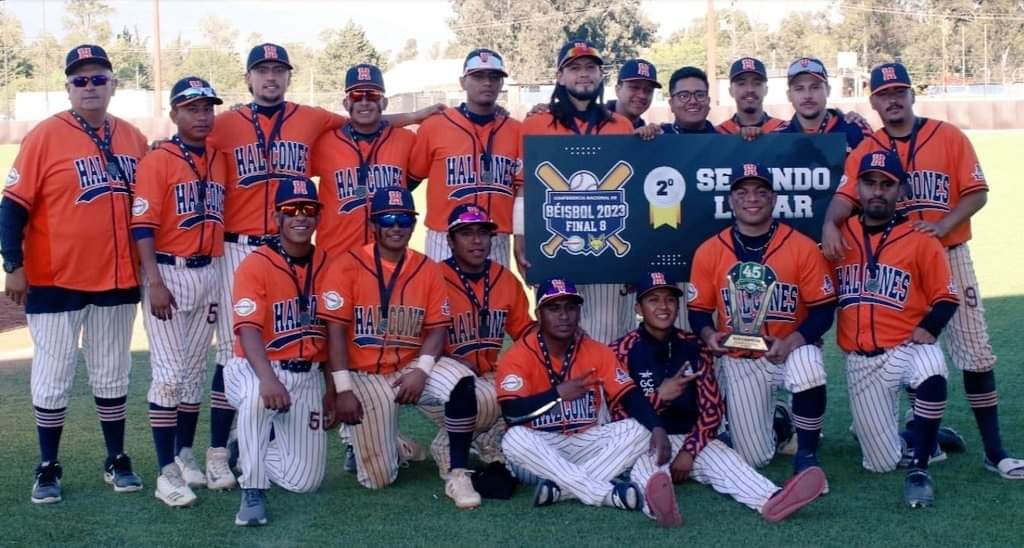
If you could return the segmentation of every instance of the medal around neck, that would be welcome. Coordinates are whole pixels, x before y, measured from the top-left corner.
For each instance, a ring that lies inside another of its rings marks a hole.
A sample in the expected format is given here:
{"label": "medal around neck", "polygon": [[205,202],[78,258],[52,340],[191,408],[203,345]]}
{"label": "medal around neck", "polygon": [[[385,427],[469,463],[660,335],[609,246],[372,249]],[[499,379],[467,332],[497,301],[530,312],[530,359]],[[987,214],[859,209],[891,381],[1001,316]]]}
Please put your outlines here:
{"label": "medal around neck", "polygon": [[734,266],[727,275],[728,287],[728,307],[732,332],[723,343],[724,347],[734,350],[766,352],[769,348],[762,332],[771,300],[771,296],[777,283],[774,273],[763,264],[754,262],[743,262]]}

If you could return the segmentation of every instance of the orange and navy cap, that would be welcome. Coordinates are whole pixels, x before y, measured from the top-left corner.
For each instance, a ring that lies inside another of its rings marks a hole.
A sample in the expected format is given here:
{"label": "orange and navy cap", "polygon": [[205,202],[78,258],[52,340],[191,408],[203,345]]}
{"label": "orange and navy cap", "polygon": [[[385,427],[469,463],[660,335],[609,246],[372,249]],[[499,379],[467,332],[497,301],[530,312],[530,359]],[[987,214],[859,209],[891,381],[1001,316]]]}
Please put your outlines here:
{"label": "orange and navy cap", "polygon": [[899,63],[886,63],[876,67],[871,71],[870,84],[871,95],[882,90],[894,87],[911,87],[911,80],[908,72],[905,66]]}
{"label": "orange and navy cap", "polygon": [[664,272],[649,272],[634,284],[636,291],[636,301],[639,303],[646,294],[656,289],[665,288],[671,290],[676,297],[680,297],[683,293],[674,279]]}
{"label": "orange and navy cap", "polygon": [[292,177],[281,180],[275,194],[275,208],[294,203],[319,203],[316,186],[311,179],[304,177]]}
{"label": "orange and navy cap", "polygon": [[657,79],[656,67],[651,63],[643,59],[630,59],[625,62],[620,69],[618,76],[618,82],[633,81],[649,81],[657,88],[661,88],[662,86]]}
{"label": "orange and navy cap", "polygon": [[753,180],[761,182],[770,189],[772,189],[772,180],[771,175],[766,167],[758,163],[747,162],[740,164],[732,169],[730,180],[730,190],[734,189],[739,183],[749,180]]}
{"label": "orange and navy cap", "polygon": [[454,208],[448,219],[448,232],[454,231],[461,227],[477,224],[483,225],[487,227],[491,230],[497,230],[498,226],[490,217],[486,210],[474,204],[463,203]]}
{"label": "orange and navy cap", "polygon": [[223,100],[218,97],[215,91],[207,81],[201,78],[193,76],[189,76],[180,80],[173,85],[170,92],[170,102],[171,106],[181,106],[203,99],[208,100],[213,104],[218,105],[223,104]]}
{"label": "orange and navy cap", "polygon": [[345,80],[345,91],[346,93],[355,89],[372,89],[384,92],[385,88],[382,72],[380,68],[374,65],[365,63],[356,65],[348,69]]}
{"label": "orange and navy cap", "polygon": [[398,186],[391,186],[389,187],[379,188],[374,194],[371,200],[370,213],[371,217],[387,213],[399,213],[404,212],[416,214],[415,206],[412,194],[408,189]]}
{"label": "orange and navy cap", "polygon": [[578,292],[575,285],[572,281],[562,278],[554,278],[543,281],[538,287],[536,293],[536,305],[538,308],[551,301],[562,298],[568,298],[575,301],[581,305],[584,301],[583,297]]}
{"label": "orange and navy cap", "polygon": [[593,57],[599,65],[603,65],[604,62],[597,49],[590,41],[582,40],[571,40],[564,45],[560,50],[557,61],[557,69],[562,69],[566,64],[575,59],[583,57]]}
{"label": "orange and navy cap", "polygon": [[730,81],[734,80],[739,75],[747,73],[754,73],[759,75],[763,78],[767,80],[767,73],[766,68],[763,62],[755,58],[749,57],[742,57],[734,62],[731,66],[729,74]]}
{"label": "orange and navy cap", "polygon": [[290,63],[287,51],[281,46],[270,43],[263,43],[252,48],[248,56],[246,67],[247,71],[259,64],[265,62],[275,62],[280,63],[288,67],[288,69],[294,69]]}
{"label": "orange and navy cap", "polygon": [[476,72],[489,70],[499,73],[504,77],[508,77],[508,75],[502,56],[493,50],[481,48],[471,51],[465,59],[463,67],[463,76]]}
{"label": "orange and navy cap", "polygon": [[878,172],[901,184],[907,182],[907,176],[899,157],[891,151],[887,150],[879,150],[865,155],[861,160],[858,172],[858,177],[870,172]]}
{"label": "orange and navy cap", "polygon": [[802,74],[810,74],[815,76],[827,83],[828,79],[827,71],[822,61],[816,58],[806,57],[795,60],[790,66],[787,71],[787,81],[791,83],[793,79]]}
{"label": "orange and navy cap", "polygon": [[107,54],[103,48],[97,45],[83,44],[72,48],[68,53],[66,57],[66,66],[64,71],[66,75],[71,75],[76,69],[85,64],[98,64],[108,69],[112,70],[112,65]]}

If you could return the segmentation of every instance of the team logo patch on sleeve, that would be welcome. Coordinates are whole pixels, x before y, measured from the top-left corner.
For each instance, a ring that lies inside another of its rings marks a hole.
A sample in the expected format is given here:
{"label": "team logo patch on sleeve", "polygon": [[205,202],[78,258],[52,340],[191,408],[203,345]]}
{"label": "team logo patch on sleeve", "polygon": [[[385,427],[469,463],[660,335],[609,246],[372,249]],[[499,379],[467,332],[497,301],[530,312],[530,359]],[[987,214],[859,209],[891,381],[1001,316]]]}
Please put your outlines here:
{"label": "team logo patch on sleeve", "polygon": [[240,316],[245,317],[251,315],[256,311],[257,305],[252,299],[246,298],[242,298],[234,304],[233,308],[234,312]]}
{"label": "team logo patch on sleeve", "polygon": [[831,295],[834,294],[834,286],[832,282],[831,277],[826,274],[823,279],[822,292],[827,295]]}
{"label": "team logo patch on sleeve", "polygon": [[444,316],[450,316],[450,305],[449,300],[446,296],[441,306],[441,311]]}
{"label": "team logo patch on sleeve", "polygon": [[524,383],[522,378],[518,376],[513,374],[509,374],[502,379],[501,384],[502,389],[510,392],[514,392],[519,390],[523,387]]}
{"label": "team logo patch on sleeve", "polygon": [[985,176],[980,165],[976,163],[972,171],[972,175],[973,179],[977,182],[985,182]]}
{"label": "team logo patch on sleeve", "polygon": [[615,377],[616,381],[619,385],[623,385],[629,383],[630,379],[629,375],[620,367],[616,367],[615,372]]}
{"label": "team logo patch on sleeve", "polygon": [[957,296],[958,292],[957,285],[954,279],[951,277],[948,282],[947,288],[950,293]]}
{"label": "team logo patch on sleeve", "polygon": [[139,216],[143,215],[148,210],[149,206],[149,202],[140,196],[134,198],[132,206],[132,214],[135,216]]}
{"label": "team logo patch on sleeve", "polygon": [[697,299],[699,294],[697,289],[695,285],[691,283],[686,283],[686,298],[687,302],[693,302]]}
{"label": "team logo patch on sleeve", "polygon": [[332,311],[340,309],[344,303],[344,298],[337,292],[333,291],[325,292],[322,297],[326,309]]}
{"label": "team logo patch on sleeve", "polygon": [[20,178],[20,174],[16,168],[11,168],[9,172],[5,181],[5,186],[10,187],[15,185],[19,182]]}

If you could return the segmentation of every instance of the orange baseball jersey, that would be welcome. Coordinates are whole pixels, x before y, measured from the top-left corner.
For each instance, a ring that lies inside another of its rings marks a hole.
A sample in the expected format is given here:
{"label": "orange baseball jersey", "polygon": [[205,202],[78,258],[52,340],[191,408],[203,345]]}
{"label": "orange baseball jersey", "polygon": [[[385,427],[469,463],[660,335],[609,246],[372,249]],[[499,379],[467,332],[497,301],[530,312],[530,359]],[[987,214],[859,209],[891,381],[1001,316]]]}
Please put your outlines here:
{"label": "orange baseball jersey", "polygon": [[[331,262],[323,250],[316,248],[308,264],[290,266],[282,254],[265,244],[242,260],[235,274],[233,293],[233,330],[236,335],[235,352],[237,356],[246,357],[238,333],[242,327],[253,327],[260,330],[269,360],[287,360],[298,359],[323,363],[327,358],[326,325],[321,318],[341,308],[340,290],[326,275]],[[306,284],[310,275],[307,314],[308,322],[304,325],[300,303]]]}
{"label": "orange baseball jersey", "polygon": [[[565,364],[555,356],[551,357],[552,367],[559,376],[565,375],[565,381],[583,377],[591,368],[602,384],[592,388],[579,398],[571,401],[564,401],[525,425],[540,430],[567,434],[581,432],[599,424],[599,412],[605,402],[609,408],[614,408],[620,397],[636,385],[610,348],[584,335],[578,340],[569,365]],[[498,401],[537,395],[553,388],[538,341],[538,330],[534,328],[513,344],[499,360],[496,378]]]}
{"label": "orange baseball jersey", "polygon": [[199,199],[199,180],[175,143],[167,142],[145,156],[138,166],[136,189],[132,210],[131,228],[149,228],[154,230],[156,251],[183,257],[196,255],[223,256],[224,181],[226,174],[226,164],[223,154],[215,149],[209,149],[201,156],[195,154],[191,156],[200,174],[207,179],[202,208],[197,206]]}
{"label": "orange baseball jersey", "polygon": [[[452,265],[454,258],[441,263],[441,268],[447,287],[451,314],[445,353],[474,365],[479,374],[496,371],[498,354],[502,348],[506,332],[515,341],[534,322],[529,314],[529,304],[523,287],[510,271],[493,260],[486,274],[489,280],[490,294],[485,298],[483,277],[466,279],[475,296],[476,304],[470,299],[458,273]],[[481,333],[481,307],[486,307],[488,314]]]}
{"label": "orange baseball jersey", "polygon": [[[631,134],[635,131],[631,122],[623,116],[612,112],[612,119],[603,125],[592,129],[586,121],[577,119],[579,133],[556,122],[553,116],[549,113],[540,113],[529,116],[523,121],[521,131],[523,137],[531,135],[571,135],[584,134],[607,135],[617,135]],[[524,177],[522,165],[517,172],[517,183],[522,184]],[[525,157],[525,143],[522,147],[524,159]]]}
{"label": "orange baseball jersey", "polygon": [[[348,325],[351,329],[348,349],[349,369],[376,374],[386,374],[403,369],[418,356],[426,331],[447,325],[449,321],[449,307],[447,293],[438,263],[409,248],[390,297],[386,329],[380,333],[381,301],[374,258],[374,243],[351,250],[332,264],[328,277],[332,286],[339,286],[343,305],[333,310],[321,309],[321,316],[327,320]],[[397,265],[381,258],[385,286],[390,279]]]}
{"label": "orange baseball jersey", "polygon": [[[763,133],[770,133],[784,129],[787,125],[787,121],[782,119],[776,118],[771,116],[764,112],[761,122],[753,127],[759,127]],[[743,126],[739,123],[735,115],[734,116],[718,125],[716,129],[719,133],[728,134],[739,134]]]}
{"label": "orange baseball jersey", "polygon": [[[765,334],[781,338],[787,336],[796,330],[806,317],[808,307],[835,300],[836,296],[828,264],[815,243],[808,237],[784,223],[779,223],[765,251],[763,263],[777,282],[771,296],[765,324]],[[691,272],[688,299],[688,307],[708,313],[717,310],[718,331],[725,332],[730,330],[730,317],[728,276],[731,269],[742,262],[736,255],[731,226],[703,242],[695,252]],[[741,302],[744,314],[754,315],[760,302]]]}
{"label": "orange baseball jersey", "polygon": [[[4,194],[28,210],[29,216],[24,243],[26,280],[31,286],[55,286],[68,289],[94,292],[138,287],[134,245],[129,232],[131,213],[131,194],[137,165],[148,149],[147,141],[138,129],[121,119],[108,115],[112,149],[121,171],[129,181],[115,180],[109,175],[105,156],[69,112],[62,112],[42,121],[25,136],[6,182]],[[98,133],[101,139],[107,139],[102,128]]]}
{"label": "orange baseball jersey", "polygon": [[[320,108],[285,102],[283,108],[272,117],[258,116],[259,123],[270,150],[261,149],[252,120],[252,110],[248,105],[235,110],[224,112],[217,116],[214,130],[207,139],[208,146],[220,150],[227,158],[228,166],[224,220],[226,232],[251,235],[276,234],[276,227],[273,220],[273,200],[278,179],[296,175],[310,176],[310,151],[314,143],[324,132],[341,127],[348,119]],[[268,156],[271,176],[271,181],[267,182]]]}
{"label": "orange baseball jersey", "polygon": [[[952,124],[920,117],[921,123],[915,135],[908,139],[891,139],[882,127],[864,140],[846,159],[844,178],[836,193],[859,207],[857,188],[857,172],[863,155],[880,150],[891,150],[895,147],[910,181],[912,197],[900,203],[901,210],[913,220],[921,219],[932,222],[939,221],[953,209],[965,195],[989,189],[973,147],[966,135]],[[940,240],[944,246],[951,247],[968,241],[971,237],[970,219],[966,219]]]}
{"label": "orange baseball jersey", "polygon": [[[410,160],[410,172],[415,179],[427,178],[427,213],[425,223],[432,230],[446,232],[448,217],[455,206],[464,203],[476,204],[487,210],[498,225],[498,233],[511,233],[515,177],[521,156],[521,123],[508,117],[498,116],[488,124],[481,126],[472,122],[458,108],[449,108],[440,114],[427,118],[418,129],[416,145]],[[490,156],[490,177],[486,176],[486,154]]]}
{"label": "orange baseball jersey", "polygon": [[916,231],[905,221],[894,226],[884,245],[878,250],[882,234],[870,235],[873,253],[877,256],[878,266],[876,287],[870,287],[863,228],[859,218],[853,215],[840,228],[846,248],[844,257],[832,265],[838,288],[838,344],[844,352],[869,352],[896,347],[910,339],[914,329],[938,301],[959,302],[944,248],[935,238]]}
{"label": "orange baseball jersey", "polygon": [[[317,244],[333,256],[342,254],[357,246],[364,245],[373,241],[368,219],[370,201],[377,188],[392,186],[407,186],[409,157],[417,137],[412,131],[386,126],[372,143],[362,140],[354,141],[346,126],[323,134],[314,144],[312,152],[312,174],[319,178],[319,197],[324,209],[317,230]],[[359,190],[359,172],[361,162],[366,162],[367,173],[365,193]]]}

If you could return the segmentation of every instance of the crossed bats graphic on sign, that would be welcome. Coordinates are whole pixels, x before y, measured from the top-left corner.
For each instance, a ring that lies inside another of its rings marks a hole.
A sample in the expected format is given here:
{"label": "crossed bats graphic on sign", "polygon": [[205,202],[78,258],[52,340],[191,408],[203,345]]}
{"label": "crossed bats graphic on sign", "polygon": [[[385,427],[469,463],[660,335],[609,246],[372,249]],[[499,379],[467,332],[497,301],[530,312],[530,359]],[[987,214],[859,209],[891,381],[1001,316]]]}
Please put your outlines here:
{"label": "crossed bats graphic on sign", "polygon": [[[558,169],[549,162],[544,161],[536,169],[534,174],[553,191],[573,191],[570,183]],[[601,180],[596,189],[602,191],[618,190],[633,175],[633,169],[627,162],[619,161],[612,168]],[[621,257],[628,253],[631,245],[620,238],[616,233],[611,236],[592,238],[589,244],[593,249],[597,250],[604,245],[605,238],[612,247],[617,257]],[[550,237],[541,247],[543,254],[552,259],[565,241],[565,237],[555,234]]]}

